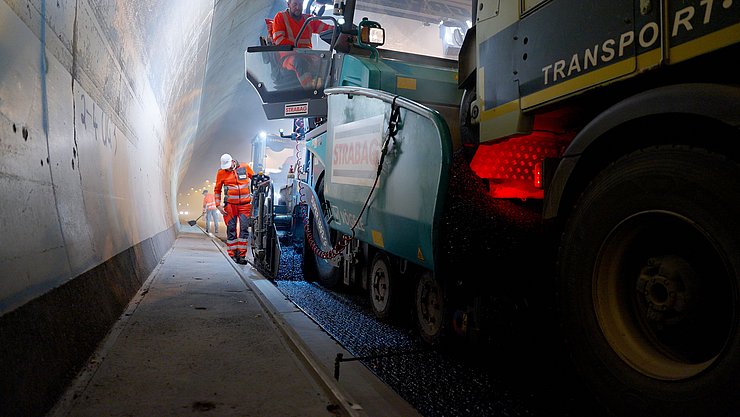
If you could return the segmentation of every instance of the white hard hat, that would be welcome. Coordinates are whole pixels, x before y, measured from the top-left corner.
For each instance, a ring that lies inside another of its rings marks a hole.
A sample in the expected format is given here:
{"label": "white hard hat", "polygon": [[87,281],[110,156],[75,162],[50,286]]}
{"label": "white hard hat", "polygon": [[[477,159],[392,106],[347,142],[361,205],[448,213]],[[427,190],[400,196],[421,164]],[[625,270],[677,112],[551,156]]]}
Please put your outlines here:
{"label": "white hard hat", "polygon": [[231,168],[232,160],[233,160],[230,154],[223,154],[221,157],[220,161],[221,165],[221,169],[227,169]]}

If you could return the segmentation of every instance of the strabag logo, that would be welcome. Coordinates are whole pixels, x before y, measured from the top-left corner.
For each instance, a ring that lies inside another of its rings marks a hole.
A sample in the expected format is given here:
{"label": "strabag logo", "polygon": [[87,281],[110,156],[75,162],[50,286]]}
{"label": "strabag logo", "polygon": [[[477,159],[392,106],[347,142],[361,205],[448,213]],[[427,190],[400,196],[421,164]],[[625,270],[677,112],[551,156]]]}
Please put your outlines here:
{"label": "strabag logo", "polygon": [[304,115],[308,114],[308,103],[295,103],[291,104],[286,104],[285,107],[284,114],[285,116]]}
{"label": "strabag logo", "polygon": [[378,115],[367,119],[363,119],[336,126],[334,130],[332,152],[331,182],[336,183],[366,186],[370,187],[374,184],[380,158],[380,150],[383,132],[384,116]]}

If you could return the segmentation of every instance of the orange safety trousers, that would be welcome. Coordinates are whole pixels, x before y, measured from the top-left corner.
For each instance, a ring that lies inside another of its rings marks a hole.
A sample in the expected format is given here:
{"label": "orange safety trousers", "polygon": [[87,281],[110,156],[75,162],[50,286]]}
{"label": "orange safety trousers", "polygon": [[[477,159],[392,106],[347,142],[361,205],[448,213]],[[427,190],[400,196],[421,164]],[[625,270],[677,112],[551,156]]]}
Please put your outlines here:
{"label": "orange safety trousers", "polygon": [[251,215],[251,204],[227,204],[224,209],[226,213],[224,220],[227,226],[227,250],[230,257],[239,257],[246,258],[248,245],[248,220]]}

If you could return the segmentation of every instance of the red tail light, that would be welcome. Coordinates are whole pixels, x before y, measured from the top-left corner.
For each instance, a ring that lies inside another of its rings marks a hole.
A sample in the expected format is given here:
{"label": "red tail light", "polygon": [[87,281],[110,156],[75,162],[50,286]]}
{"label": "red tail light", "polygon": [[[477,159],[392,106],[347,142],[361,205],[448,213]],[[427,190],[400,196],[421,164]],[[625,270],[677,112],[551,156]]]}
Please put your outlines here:
{"label": "red tail light", "polygon": [[543,166],[542,162],[538,162],[534,164],[533,173],[533,178],[534,182],[533,183],[534,187],[538,188],[542,188],[543,187],[542,166]]}

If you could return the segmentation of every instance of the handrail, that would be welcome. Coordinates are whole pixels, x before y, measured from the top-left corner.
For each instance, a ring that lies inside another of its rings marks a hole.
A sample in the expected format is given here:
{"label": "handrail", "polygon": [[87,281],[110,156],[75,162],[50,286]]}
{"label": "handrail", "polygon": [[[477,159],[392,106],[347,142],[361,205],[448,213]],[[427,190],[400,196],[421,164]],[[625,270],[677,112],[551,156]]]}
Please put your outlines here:
{"label": "handrail", "polygon": [[339,24],[337,20],[332,16],[312,16],[305,21],[298,34],[296,37],[294,47],[297,48],[297,45],[300,38],[305,29],[311,21],[316,20],[330,20],[334,22],[334,26],[332,29],[332,37],[328,54],[330,63],[327,67],[326,73],[323,74],[324,78],[324,85],[329,85],[330,79],[332,72],[332,68],[331,61],[333,54],[334,47],[336,40],[336,32]]}
{"label": "handrail", "polygon": [[426,118],[434,120],[441,116],[438,111],[417,102],[408,99],[404,97],[393,94],[380,90],[369,89],[365,87],[342,86],[332,87],[323,90],[328,95],[336,94],[359,95],[379,99],[385,102],[398,105],[414,112]]}
{"label": "handrail", "polygon": [[311,21],[316,20],[333,20],[334,24],[332,35],[332,41],[330,44],[330,52],[333,52],[334,44],[336,40],[336,31],[339,24],[337,20],[332,16],[312,16],[305,21],[300,30],[294,42],[294,47],[298,48],[298,42],[301,36],[305,29]]}

